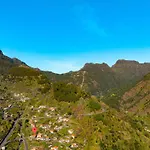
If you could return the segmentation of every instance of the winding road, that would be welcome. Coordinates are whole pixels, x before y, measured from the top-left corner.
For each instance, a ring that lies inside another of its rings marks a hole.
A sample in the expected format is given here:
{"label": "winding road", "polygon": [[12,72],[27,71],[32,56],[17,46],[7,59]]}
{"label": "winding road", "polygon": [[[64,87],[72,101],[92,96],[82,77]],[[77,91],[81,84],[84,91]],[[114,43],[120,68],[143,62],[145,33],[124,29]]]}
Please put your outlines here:
{"label": "winding road", "polygon": [[25,150],[28,150],[28,145],[26,140],[23,134],[22,135],[22,139],[24,143],[24,146]]}
{"label": "winding road", "polygon": [[1,140],[0,146],[0,150],[3,148],[1,147],[4,147],[7,143],[8,140],[12,133],[15,128],[15,127],[18,122],[19,118],[13,123],[12,127],[8,132],[2,141]]}

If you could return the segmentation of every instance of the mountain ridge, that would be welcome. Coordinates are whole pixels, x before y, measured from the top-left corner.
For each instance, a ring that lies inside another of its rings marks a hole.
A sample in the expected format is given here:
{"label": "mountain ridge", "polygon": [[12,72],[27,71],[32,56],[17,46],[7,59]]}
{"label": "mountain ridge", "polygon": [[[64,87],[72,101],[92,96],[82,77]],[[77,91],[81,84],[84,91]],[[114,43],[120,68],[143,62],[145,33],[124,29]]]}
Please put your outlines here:
{"label": "mountain ridge", "polygon": [[[20,64],[17,59],[12,59],[3,56],[1,61],[4,62],[0,67],[9,67],[5,75],[0,74],[0,100],[1,104],[0,109],[0,147],[4,146],[8,149],[21,150],[25,149],[23,141],[20,141],[20,135],[22,135],[29,149],[38,149],[42,150],[49,149],[65,149],[106,150],[110,149],[117,150],[121,149],[124,150],[150,150],[150,123],[149,114],[144,113],[144,117],[137,113],[133,114],[133,110],[123,109],[126,105],[125,101],[129,96],[134,97],[135,95],[142,101],[140,98],[146,94],[149,94],[149,89],[145,84],[149,86],[150,74],[146,74],[139,84],[135,84],[131,90],[135,88],[134,92],[130,92],[130,90],[126,90],[127,94],[123,92],[124,96],[118,95],[121,93],[113,93],[122,89],[122,81],[124,77],[128,77],[128,75],[132,74],[132,70],[136,69],[134,64],[132,67],[128,66],[128,65],[121,69],[126,69],[125,76],[122,76],[122,70],[117,70],[117,74],[106,64],[87,64],[79,71],[60,75],[49,72],[49,73],[41,71],[37,68],[33,68],[26,66]],[[108,90],[112,92],[105,100],[92,95],[84,90],[94,92],[104,92]],[[119,107],[119,103],[118,99],[122,101],[122,109],[117,110],[108,106],[112,103]],[[148,72],[148,67],[142,65],[137,72],[141,72],[144,70]],[[33,133],[33,128],[37,128],[37,134]],[[143,74],[135,74],[142,78]],[[140,89],[136,90],[137,85],[140,85]],[[149,106],[149,101],[146,101],[146,106]],[[107,98],[108,105],[104,103]],[[140,90],[140,95],[135,94]],[[49,76],[49,80],[45,75]],[[141,84],[141,83],[143,88],[141,91]],[[114,91],[111,89],[116,88]]]}
{"label": "mountain ridge", "polygon": [[27,66],[27,64],[16,58],[11,58],[7,56],[4,55],[1,49],[0,52],[0,73],[6,74],[7,72],[8,74],[9,69],[13,67],[20,66],[20,65]]}
{"label": "mountain ridge", "polygon": [[[86,63],[80,70],[76,71],[71,71],[67,73],[62,74],[58,74],[48,71],[43,71],[39,69],[35,68],[33,69],[40,71],[46,75],[50,81],[54,82],[61,81],[68,83],[71,83],[81,87],[86,91],[92,93],[90,94],[102,97],[108,94],[110,95],[116,91],[122,91],[121,93],[125,92],[127,88],[128,89],[133,86],[139,81],[147,74],[150,72],[150,63],[146,62],[147,63],[139,63],[138,61],[121,59],[119,61],[118,59],[114,65],[110,67],[108,64],[104,63],[101,64],[97,63]],[[4,55],[2,51],[0,51],[0,65],[1,65],[0,69],[0,73],[8,73],[8,69],[9,71],[12,67],[23,66],[29,66],[23,62],[16,58],[10,58]],[[109,100],[107,104],[111,103]]]}

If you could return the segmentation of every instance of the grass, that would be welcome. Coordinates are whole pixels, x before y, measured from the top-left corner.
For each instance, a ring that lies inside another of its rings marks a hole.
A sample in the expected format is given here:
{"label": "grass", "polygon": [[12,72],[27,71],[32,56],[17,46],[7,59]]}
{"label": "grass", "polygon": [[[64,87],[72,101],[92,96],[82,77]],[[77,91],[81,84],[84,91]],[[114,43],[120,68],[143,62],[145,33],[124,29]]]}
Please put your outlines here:
{"label": "grass", "polygon": [[144,77],[145,82],[146,80],[150,80],[150,73],[148,74],[145,76]]}

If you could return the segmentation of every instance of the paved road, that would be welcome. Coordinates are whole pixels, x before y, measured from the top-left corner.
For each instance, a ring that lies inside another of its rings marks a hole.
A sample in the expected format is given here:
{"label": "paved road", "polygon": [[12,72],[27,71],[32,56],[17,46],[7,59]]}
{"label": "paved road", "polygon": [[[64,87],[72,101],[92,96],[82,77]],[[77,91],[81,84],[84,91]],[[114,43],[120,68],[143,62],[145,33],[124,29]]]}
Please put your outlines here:
{"label": "paved road", "polygon": [[7,141],[11,135],[13,131],[14,130],[17,123],[19,119],[19,117],[13,124],[12,128],[11,128],[3,140],[1,141],[0,146],[0,150],[1,150],[1,148],[7,144]]}
{"label": "paved road", "polygon": [[22,135],[22,139],[24,143],[25,150],[28,150],[28,145],[26,140],[23,134]]}
{"label": "paved road", "polygon": [[105,109],[100,112],[95,112],[97,113],[93,112],[85,114],[80,114],[80,116],[91,116],[101,114],[107,111]]}

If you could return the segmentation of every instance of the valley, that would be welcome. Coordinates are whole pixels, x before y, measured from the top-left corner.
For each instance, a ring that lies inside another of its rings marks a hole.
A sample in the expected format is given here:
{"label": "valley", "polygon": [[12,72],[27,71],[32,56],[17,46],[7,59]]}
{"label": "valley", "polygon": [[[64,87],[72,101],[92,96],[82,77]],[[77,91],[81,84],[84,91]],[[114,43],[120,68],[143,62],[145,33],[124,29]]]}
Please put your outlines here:
{"label": "valley", "polygon": [[[140,64],[136,62],[119,61],[116,65],[111,68],[105,64],[86,64],[79,72],[71,72],[60,75],[48,72],[44,72],[38,69],[32,68],[18,60],[15,64],[11,59],[1,53],[0,62],[0,67],[4,69],[0,74],[0,149],[5,150],[71,150],[75,149],[80,150],[150,150],[150,116],[149,112],[150,108],[149,97],[150,90],[149,85],[149,64]],[[133,72],[135,68],[136,73]]]}

